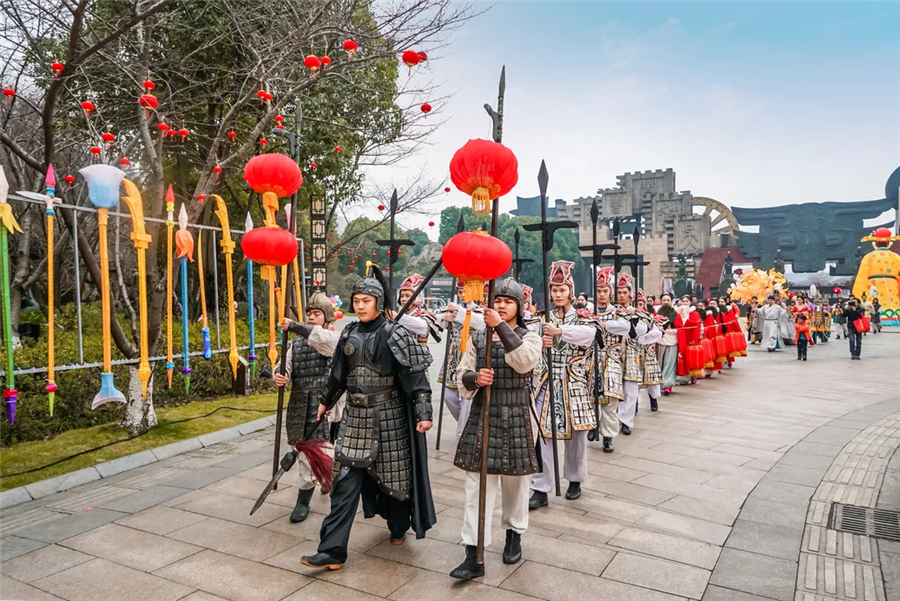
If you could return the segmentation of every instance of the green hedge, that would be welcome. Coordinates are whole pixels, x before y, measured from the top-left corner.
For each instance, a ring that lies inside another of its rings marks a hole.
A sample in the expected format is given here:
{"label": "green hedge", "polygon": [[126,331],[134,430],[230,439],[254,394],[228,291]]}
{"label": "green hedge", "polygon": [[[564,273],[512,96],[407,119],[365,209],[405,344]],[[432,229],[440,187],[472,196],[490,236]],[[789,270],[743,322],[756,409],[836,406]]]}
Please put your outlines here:
{"label": "green hedge", "polygon": [[[107,405],[92,412],[90,405],[100,386],[100,368],[56,371],[55,380],[57,385],[53,417],[49,413],[46,374],[16,376],[16,387],[19,392],[15,424],[10,426],[5,408],[0,419],[0,443],[7,445],[18,442],[43,439],[67,430],[121,421],[124,411],[124,405]],[[155,406],[166,406],[183,404],[196,400],[231,394],[231,369],[226,351],[206,360],[201,356],[191,358],[190,395],[185,394],[181,372],[182,362],[176,357],[171,390],[167,389],[167,374],[164,360],[152,363]],[[67,304],[56,312],[55,362],[57,366],[77,363],[77,330],[74,304]],[[15,351],[15,363],[18,368],[47,366],[47,337],[45,316],[37,311],[21,313],[21,321],[41,324],[41,336],[36,339],[22,337],[22,347]],[[102,332],[99,301],[82,305],[84,362],[89,363],[102,362]],[[268,365],[265,348],[258,348],[257,376],[251,383],[254,392],[268,392],[274,390],[272,380],[258,377]],[[236,327],[238,347],[249,344],[246,303],[240,303],[238,309]],[[129,366],[113,366],[115,386],[124,393],[128,390]],[[189,332],[191,352],[202,350],[201,324],[192,322]],[[181,319],[176,315],[173,320],[173,355],[180,354],[182,346]],[[257,345],[268,341],[268,319],[264,316],[255,320]],[[229,335],[227,313],[220,313],[220,339],[223,347],[228,349]],[[166,354],[166,328],[164,322],[157,356]],[[212,346],[216,349],[215,314],[209,315]],[[124,358],[113,343],[112,360]],[[120,314],[120,323],[127,327],[130,321]],[[240,354],[246,359],[249,351],[243,350]]]}

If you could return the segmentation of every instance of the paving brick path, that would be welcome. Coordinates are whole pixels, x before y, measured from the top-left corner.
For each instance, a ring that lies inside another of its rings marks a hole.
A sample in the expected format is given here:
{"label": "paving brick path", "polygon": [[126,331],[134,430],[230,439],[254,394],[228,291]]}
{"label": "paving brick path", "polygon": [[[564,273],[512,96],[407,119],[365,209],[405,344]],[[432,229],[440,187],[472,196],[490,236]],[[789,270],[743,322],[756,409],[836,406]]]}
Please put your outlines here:
{"label": "paving brick path", "polygon": [[464,556],[459,543],[463,498],[462,472],[452,466],[453,427],[445,427],[441,451],[429,453],[438,522],[425,539],[393,547],[383,520],[359,518],[351,536],[349,563],[340,571],[319,574],[299,564],[299,556],[314,551],[328,498],[316,493],[309,521],[294,526],[287,519],[297,494],[292,473],[252,518],[248,512],[270,474],[272,429],[192,451],[0,512],[0,599],[91,601],[265,601],[410,599],[669,601],[677,599],[819,601],[842,599],[881,601],[900,598],[900,544],[831,531],[823,521],[832,500],[900,510],[900,390],[898,386],[900,335],[888,333],[864,339],[863,361],[851,362],[843,340],[811,348],[809,362],[795,362],[792,349],[771,355],[755,348],[734,369],[661,400],[659,413],[650,413],[644,398],[633,436],[616,438],[616,452],[610,456],[592,447],[583,497],[574,503],[551,497],[551,507],[533,513],[524,540],[524,562],[504,567],[500,558],[504,537],[498,528],[486,556],[487,577],[460,585],[447,575]]}

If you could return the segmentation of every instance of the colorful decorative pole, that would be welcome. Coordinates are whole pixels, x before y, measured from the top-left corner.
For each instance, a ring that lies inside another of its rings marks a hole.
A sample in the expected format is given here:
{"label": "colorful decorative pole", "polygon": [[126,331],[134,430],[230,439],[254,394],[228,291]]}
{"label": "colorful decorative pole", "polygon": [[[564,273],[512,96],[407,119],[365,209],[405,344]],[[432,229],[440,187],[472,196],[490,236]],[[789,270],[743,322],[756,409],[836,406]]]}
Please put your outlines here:
{"label": "colorful decorative pole", "polygon": [[2,166],[0,166],[0,221],[2,225],[0,229],[0,277],[3,295],[2,304],[2,312],[6,358],[6,387],[3,392],[10,424],[14,424],[17,399],[17,391],[15,387],[14,360],[14,348],[12,334],[10,292],[10,274],[8,258],[8,240],[7,236],[15,231],[23,233],[12,212],[11,206],[7,203],[9,186]]}
{"label": "colorful decorative pole", "polygon": [[95,164],[81,169],[80,172],[87,182],[90,201],[98,210],[99,245],[101,269],[101,292],[103,351],[103,370],[101,374],[101,389],[92,401],[92,410],[111,402],[127,403],[124,394],[115,388],[111,366],[111,308],[107,228],[108,224],[108,209],[117,206],[120,184],[126,173],[119,169],[106,164]]}
{"label": "colorful decorative pole", "polygon": [[[247,285],[248,307],[249,343],[249,362],[251,378],[256,376],[256,367],[258,358],[255,352],[255,334],[253,288],[253,262],[250,258],[246,258],[247,266]],[[245,235],[253,229],[253,225],[251,217],[248,211],[245,221]]]}
{"label": "colorful decorative pole", "polygon": [[181,261],[181,295],[182,311],[183,367],[181,371],[184,379],[185,393],[189,395],[190,377],[191,372],[189,354],[189,323],[188,294],[187,261],[193,262],[194,241],[191,233],[187,230],[188,220],[185,204],[182,204],[179,214],[179,229],[176,235],[176,240],[178,255]]}
{"label": "colorful decorative pole", "polygon": [[237,368],[239,361],[239,355],[237,349],[233,281],[232,258],[236,244],[231,238],[229,218],[226,205],[221,196],[213,194],[212,198],[216,200],[216,214],[222,226],[222,238],[220,245],[226,258],[229,326],[230,342],[229,358],[232,368],[234,380],[237,378]]}
{"label": "colorful decorative pole", "polygon": [[167,227],[167,360],[166,364],[168,383],[168,388],[171,389],[173,373],[175,365],[173,355],[173,293],[172,270],[174,211],[174,203],[175,199],[172,185],[170,184],[166,193]]}
{"label": "colorful decorative pole", "polygon": [[205,286],[205,279],[203,274],[202,241],[202,230],[198,229],[197,258],[199,285],[201,297],[201,315],[202,329],[203,351],[203,357],[208,360],[212,358],[211,341],[208,325]]}
{"label": "colorful decorative pole", "polygon": [[138,264],[140,324],[140,359],[138,373],[142,390],[142,398],[146,397],[151,371],[149,364],[148,335],[146,268],[146,251],[152,239],[150,235],[146,233],[141,195],[136,185],[128,179],[122,179],[127,193],[122,197],[131,212],[133,223],[133,231],[131,236],[137,255]]}

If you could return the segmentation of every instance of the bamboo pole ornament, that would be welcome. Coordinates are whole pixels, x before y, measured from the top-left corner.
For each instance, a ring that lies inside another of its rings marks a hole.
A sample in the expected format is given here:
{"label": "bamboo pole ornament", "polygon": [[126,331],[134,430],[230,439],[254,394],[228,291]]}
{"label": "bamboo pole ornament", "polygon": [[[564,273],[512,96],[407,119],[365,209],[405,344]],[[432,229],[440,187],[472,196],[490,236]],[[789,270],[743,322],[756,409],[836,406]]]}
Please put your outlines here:
{"label": "bamboo pole ornament", "polygon": [[190,378],[192,371],[190,367],[189,338],[188,280],[187,275],[187,261],[193,262],[194,241],[190,232],[187,228],[188,218],[185,204],[182,204],[179,214],[179,229],[176,235],[176,241],[178,256],[181,261],[180,268],[182,316],[182,331],[183,363],[182,372],[185,390],[185,394],[189,394]]}
{"label": "bamboo pole ornament", "polygon": [[213,194],[212,198],[216,201],[216,214],[222,226],[222,238],[220,245],[226,258],[226,270],[228,301],[229,331],[230,340],[229,355],[229,361],[232,368],[233,378],[237,380],[237,367],[240,359],[237,349],[235,315],[232,258],[236,243],[231,239],[229,218],[226,205],[221,196]]}
{"label": "bamboo pole ornament", "polygon": [[167,359],[166,364],[168,388],[171,389],[173,373],[175,367],[173,353],[173,293],[172,270],[173,242],[174,210],[174,203],[175,199],[172,185],[170,184],[167,191],[166,198],[167,222],[166,220],[167,232]]}
{"label": "bamboo pole ornament", "polygon": [[146,270],[146,251],[152,239],[150,235],[146,233],[141,195],[136,185],[128,179],[123,179],[126,193],[122,198],[128,207],[132,217],[133,227],[131,238],[137,253],[139,293],[140,329],[140,359],[138,371],[138,376],[141,383],[142,398],[146,398],[151,372],[149,364],[148,338],[148,320]]}
{"label": "bamboo pole ornament", "polygon": [[208,360],[212,358],[211,339],[208,324],[205,284],[203,270],[204,262],[202,256],[202,230],[198,230],[197,257],[197,261],[199,284],[201,299],[201,314],[203,349],[203,357]]}
{"label": "bamboo pole ornament", "polygon": [[[251,377],[256,377],[256,367],[258,358],[255,352],[255,322],[253,292],[253,262],[250,258],[246,258],[247,268],[247,286],[248,308],[249,342],[249,353],[248,358]],[[253,223],[250,215],[248,211],[245,221],[245,234],[250,232],[253,228]]]}
{"label": "bamboo pole ornament", "polygon": [[120,185],[125,175],[123,171],[110,165],[96,164],[81,169],[80,172],[87,182],[89,199],[97,209],[101,275],[101,292],[103,351],[103,364],[101,376],[101,389],[92,401],[92,410],[111,402],[127,403],[125,396],[115,388],[111,365],[111,310],[108,241],[107,231],[108,225],[108,211],[117,205]]}
{"label": "bamboo pole ornament", "polygon": [[0,281],[0,289],[2,289],[2,312],[4,339],[6,359],[6,386],[3,392],[10,424],[14,424],[17,399],[17,391],[15,387],[14,360],[14,348],[12,336],[10,292],[10,276],[8,252],[8,235],[16,232],[23,233],[17,222],[7,201],[8,197],[9,185],[2,167],[0,165]]}

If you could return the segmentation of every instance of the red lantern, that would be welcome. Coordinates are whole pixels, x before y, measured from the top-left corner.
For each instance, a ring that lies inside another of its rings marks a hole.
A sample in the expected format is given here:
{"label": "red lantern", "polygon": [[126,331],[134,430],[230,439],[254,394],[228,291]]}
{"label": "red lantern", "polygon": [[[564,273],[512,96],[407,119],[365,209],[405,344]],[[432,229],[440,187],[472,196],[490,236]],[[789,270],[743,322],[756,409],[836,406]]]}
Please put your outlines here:
{"label": "red lantern", "polygon": [[386,207],[384,207],[386,206],[382,204],[378,206],[378,210],[380,211],[384,211]]}
{"label": "red lantern", "polygon": [[106,148],[109,149],[111,141],[112,143],[116,139],[115,135],[108,131],[102,134],[101,137],[107,144],[106,143]]}
{"label": "red lantern", "polygon": [[255,156],[249,160],[244,169],[244,176],[251,188],[258,193],[273,192],[279,197],[291,196],[301,185],[303,180],[301,171],[297,164],[288,156],[276,153]]}
{"label": "red lantern", "polygon": [[311,169],[315,170],[317,166],[318,165],[314,162],[313,161],[310,165]]}
{"label": "red lantern", "polygon": [[228,132],[228,135],[232,142],[233,143],[235,143],[237,135],[232,128],[232,130]]}
{"label": "red lantern", "polygon": [[321,61],[318,57],[313,55],[308,55],[304,60],[304,64],[312,73],[315,78],[316,71],[321,67]]}
{"label": "red lantern", "polygon": [[213,171],[216,175],[217,180],[219,175],[222,171],[222,168],[218,165],[213,168]]}
{"label": "red lantern", "polygon": [[331,64],[332,60],[328,56],[324,56],[320,58],[322,66],[323,71],[325,70],[326,66]]}
{"label": "red lantern", "polygon": [[426,52],[422,51],[420,51],[417,53],[419,57],[419,62],[423,62],[427,61],[428,57]]}
{"label": "red lantern", "polygon": [[426,114],[431,112],[432,108],[431,104],[425,103],[421,105],[421,111]]}
{"label": "red lantern", "polygon": [[260,99],[260,104],[264,104],[266,100],[267,94],[267,93],[262,87],[262,83],[260,89],[261,90],[258,90],[256,94]]}
{"label": "red lantern", "polygon": [[833,290],[834,294],[839,295],[842,293],[842,288],[840,287],[835,287]]}
{"label": "red lantern", "polygon": [[146,109],[146,114],[149,118],[150,111],[158,108],[159,104],[158,100],[153,94],[149,93],[149,92],[140,96],[139,101],[140,106]]}
{"label": "red lantern", "polygon": [[58,77],[60,73],[64,70],[64,66],[62,63],[58,62],[53,62],[51,65],[51,69],[52,69],[54,73],[54,77]]}
{"label": "red lantern", "polygon": [[142,85],[147,91],[155,89],[156,85],[153,81],[148,78],[148,79],[143,82]]}
{"label": "red lantern", "polygon": [[404,63],[409,69],[409,73],[411,76],[411,68],[419,64],[420,60],[421,60],[418,53],[412,50],[406,50],[402,55],[402,59]]}
{"label": "red lantern", "polygon": [[268,141],[264,138],[260,138],[259,143],[263,146],[267,145]]}
{"label": "red lantern", "polygon": [[451,190],[451,188],[449,186],[444,188],[445,193],[449,193]]}
{"label": "red lantern", "polygon": [[182,128],[179,129],[177,133],[181,138],[182,143],[184,143],[186,139],[190,134],[189,130],[186,129],[183,124]]}
{"label": "red lantern", "polygon": [[[251,230],[244,235],[241,242],[241,247],[246,257],[258,264],[266,266],[278,267],[290,263],[297,256],[298,246],[296,239],[290,232],[276,227],[259,227]],[[273,155],[259,155],[263,156],[275,156]]]}
{"label": "red lantern", "polygon": [[274,118],[274,121],[279,124],[284,122],[284,118],[281,114],[277,114]]}
{"label": "red lantern", "polygon": [[373,258],[376,258],[377,257],[377,253],[375,252],[373,252],[372,255]]}
{"label": "red lantern", "polygon": [[336,146],[334,149],[335,153],[339,153],[341,152],[341,148],[340,146]]}
{"label": "red lantern", "polygon": [[94,103],[86,100],[86,101],[81,102],[80,106],[85,112],[87,117],[96,107]]}
{"label": "red lantern", "polygon": [[198,194],[197,197],[198,201],[203,202],[206,198],[207,197],[203,194]]}
{"label": "red lantern", "polygon": [[64,180],[67,184],[70,189],[72,185],[76,180],[75,176],[69,174],[64,177]]}
{"label": "red lantern", "polygon": [[176,135],[176,131],[174,128],[170,128],[167,132],[169,137],[173,139]]}
{"label": "red lantern", "polygon": [[431,221],[428,223],[429,227],[433,227],[435,224],[435,222],[433,221]]}
{"label": "red lantern", "polygon": [[511,150],[499,143],[481,139],[474,139],[469,141],[453,155],[450,165],[451,180],[458,189],[472,197],[472,209],[477,214],[487,214],[491,207],[490,201],[508,193],[516,185],[518,178],[518,160]]}
{"label": "red lantern", "polygon": [[169,125],[163,122],[157,124],[157,128],[160,133],[164,136],[169,129]]}
{"label": "red lantern", "polygon": [[11,88],[7,87],[3,88],[3,93],[8,99],[11,103],[13,99],[16,94],[15,90]]}
{"label": "red lantern", "polygon": [[130,165],[130,160],[126,157],[121,157],[119,160],[120,165],[126,166]]}
{"label": "red lantern", "polygon": [[264,100],[267,102],[271,101],[273,99],[273,95],[270,93],[266,91],[264,91],[263,96]]}
{"label": "red lantern", "polygon": [[355,53],[358,49],[358,45],[353,39],[347,39],[343,44],[343,48],[350,56],[350,60],[352,60]]}
{"label": "red lantern", "polygon": [[99,155],[102,151],[102,149],[98,146],[94,146],[90,147],[90,152],[95,155]]}

